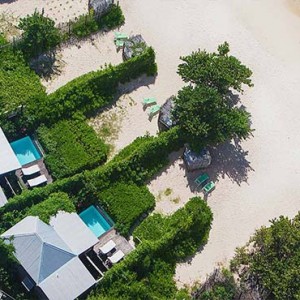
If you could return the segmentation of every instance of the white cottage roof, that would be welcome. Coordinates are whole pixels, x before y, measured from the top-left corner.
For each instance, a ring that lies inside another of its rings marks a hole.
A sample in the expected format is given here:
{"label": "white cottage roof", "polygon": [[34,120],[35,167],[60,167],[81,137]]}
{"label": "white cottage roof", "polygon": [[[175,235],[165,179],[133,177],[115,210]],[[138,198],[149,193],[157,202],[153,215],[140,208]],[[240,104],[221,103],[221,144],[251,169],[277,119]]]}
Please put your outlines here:
{"label": "white cottage roof", "polygon": [[1,128],[0,129],[0,175],[3,174],[16,170],[20,168],[21,168],[21,164],[20,164],[7,139]]}
{"label": "white cottage roof", "polygon": [[76,213],[68,213],[61,211],[55,216],[50,219],[50,224],[64,241],[72,251],[74,254],[78,255],[82,253],[88,249],[92,247],[98,242],[97,238],[86,225]]}

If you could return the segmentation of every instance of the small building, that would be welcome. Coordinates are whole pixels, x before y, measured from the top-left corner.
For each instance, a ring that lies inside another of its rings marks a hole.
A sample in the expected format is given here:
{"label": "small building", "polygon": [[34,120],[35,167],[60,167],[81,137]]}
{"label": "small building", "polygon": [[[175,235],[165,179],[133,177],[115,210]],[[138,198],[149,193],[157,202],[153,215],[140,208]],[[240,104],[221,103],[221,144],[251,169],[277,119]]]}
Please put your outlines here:
{"label": "small building", "polygon": [[71,213],[59,212],[56,217],[51,219],[51,226],[42,222],[38,217],[28,216],[0,236],[8,243],[13,243],[15,250],[15,256],[21,265],[23,270],[22,283],[27,290],[34,290],[41,299],[60,300],[72,300],[80,296],[94,285],[97,281],[95,277],[84,263],[79,255],[83,255],[90,250],[93,251],[93,246],[98,243],[98,240],[83,222],[76,213]]}
{"label": "small building", "polygon": [[96,13],[94,14],[99,17],[103,15],[107,12],[108,12],[112,4],[114,4],[114,0],[89,0],[89,4],[88,5],[89,11],[92,10]]}
{"label": "small building", "polygon": [[175,125],[175,121],[173,119],[172,115],[172,111],[174,107],[174,96],[171,96],[171,97],[167,99],[165,103],[161,107],[158,119],[158,126],[160,131],[165,131],[169,129],[173,126]]}
{"label": "small building", "polygon": [[126,60],[127,60],[134,57],[139,55],[144,51],[147,46],[146,42],[145,41],[141,35],[136,35],[131,37],[126,41],[125,41],[123,49],[123,59]]}
{"label": "small building", "polygon": [[199,169],[208,167],[211,163],[211,156],[209,151],[205,148],[198,152],[195,152],[190,149],[188,145],[185,145],[185,149],[183,155],[183,159],[186,165],[188,171],[191,171]]}

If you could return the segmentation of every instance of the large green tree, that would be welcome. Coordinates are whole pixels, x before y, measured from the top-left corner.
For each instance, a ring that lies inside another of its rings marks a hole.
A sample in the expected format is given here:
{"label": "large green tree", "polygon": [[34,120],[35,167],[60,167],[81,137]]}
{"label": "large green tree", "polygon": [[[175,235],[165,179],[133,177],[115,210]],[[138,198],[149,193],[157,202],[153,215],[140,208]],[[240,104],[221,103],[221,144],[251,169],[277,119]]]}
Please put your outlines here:
{"label": "large green tree", "polygon": [[21,19],[18,26],[22,31],[23,29],[21,47],[26,57],[33,57],[37,56],[42,53],[51,49],[60,43],[61,39],[61,36],[58,28],[55,27],[55,22],[51,19],[44,16],[44,12],[40,13],[36,11],[31,15],[29,15]]}
{"label": "large green tree", "polygon": [[245,247],[238,249],[235,258],[231,263],[231,267],[234,271],[239,270],[241,273],[241,280],[247,285],[249,282],[256,283],[256,288],[263,293],[272,295],[270,299],[276,299],[280,300],[285,299],[300,299],[300,213],[292,220],[286,217],[282,217],[271,221],[271,226],[267,228],[263,227],[257,231],[250,241]]}
{"label": "large green tree", "polygon": [[243,92],[242,85],[244,84],[249,86],[253,86],[251,79],[252,71],[240,62],[236,57],[229,55],[229,44],[226,42],[218,46],[218,52],[209,53],[204,50],[202,51],[198,50],[190,55],[180,58],[184,62],[178,66],[178,74],[182,77],[185,82],[195,84],[201,84],[215,88],[222,94],[226,94],[230,88],[239,92]]}
{"label": "large green tree", "polygon": [[224,142],[234,137],[247,138],[250,132],[249,118],[249,114],[245,111],[238,108],[232,107],[225,101],[216,89],[202,85],[197,85],[196,87],[188,86],[183,88],[175,99],[175,107],[173,113],[174,117],[177,121],[186,140],[193,144],[198,148],[198,146],[213,145]]}

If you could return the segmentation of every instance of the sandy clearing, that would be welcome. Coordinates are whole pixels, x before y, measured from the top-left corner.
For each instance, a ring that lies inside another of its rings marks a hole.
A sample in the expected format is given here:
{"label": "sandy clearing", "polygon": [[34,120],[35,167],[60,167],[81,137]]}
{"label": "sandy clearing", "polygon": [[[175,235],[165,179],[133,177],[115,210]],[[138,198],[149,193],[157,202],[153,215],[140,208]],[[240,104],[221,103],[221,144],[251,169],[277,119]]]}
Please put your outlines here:
{"label": "sandy clearing", "polygon": [[[205,48],[210,51],[215,50],[218,44],[226,40],[230,43],[233,55],[237,56],[254,71],[254,88],[246,91],[242,97],[242,102],[252,114],[253,126],[256,130],[252,139],[242,143],[243,153],[229,146],[225,147],[208,172],[217,182],[217,188],[208,198],[208,203],[214,212],[214,220],[209,241],[202,251],[193,258],[190,263],[183,263],[178,265],[175,277],[179,283],[190,284],[195,280],[202,279],[220,263],[226,263],[233,256],[235,247],[243,245],[254,231],[269,220],[282,214],[292,216],[296,214],[300,206],[300,188],[298,183],[300,179],[299,137],[300,120],[298,116],[300,92],[300,75],[298,71],[300,64],[300,40],[299,35],[300,19],[290,11],[286,1],[280,0],[250,1],[229,0],[225,1],[193,0],[185,1],[179,0],[152,1],[124,0],[122,4],[127,20],[124,30],[131,31],[134,27],[137,32],[141,32],[145,38],[156,49],[159,73],[154,86],[150,85],[147,94],[158,95],[161,100],[174,93],[183,85],[175,72],[179,61],[179,56],[187,54],[198,48]],[[184,177],[185,173],[179,159],[157,178],[150,182],[149,188],[156,195],[168,188],[182,199],[178,208],[194,194],[189,185],[189,178]],[[157,203],[157,210],[166,213],[173,212],[178,206],[166,199]],[[145,89],[139,89],[134,92],[134,99],[139,99],[145,95]],[[119,136],[125,146],[127,131]]]}
{"label": "sandy clearing", "polygon": [[81,15],[88,13],[88,0],[14,0],[4,0],[0,2],[0,14],[10,14],[17,18],[21,17],[25,17],[26,15],[31,14],[36,10],[40,12],[44,9],[45,15],[50,17],[57,23],[68,22],[66,21],[72,20]]}

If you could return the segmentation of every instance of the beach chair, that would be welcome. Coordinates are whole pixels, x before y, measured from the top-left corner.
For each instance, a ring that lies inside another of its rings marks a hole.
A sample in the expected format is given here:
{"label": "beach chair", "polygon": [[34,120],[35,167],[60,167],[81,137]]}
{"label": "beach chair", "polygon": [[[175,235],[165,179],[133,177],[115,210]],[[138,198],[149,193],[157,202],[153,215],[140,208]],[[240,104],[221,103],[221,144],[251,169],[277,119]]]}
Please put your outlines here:
{"label": "beach chair", "polygon": [[109,262],[113,264],[114,264],[120,261],[125,255],[121,250],[118,250],[116,253],[109,257],[108,258]]}
{"label": "beach chair", "polygon": [[156,98],[152,97],[148,98],[144,98],[142,101],[143,106],[145,106],[152,105],[157,103]]}
{"label": "beach chair", "polygon": [[202,174],[195,179],[194,181],[197,186],[198,187],[203,185],[206,184],[209,179],[209,177],[207,173],[204,173]]}
{"label": "beach chair", "polygon": [[106,254],[113,250],[116,246],[115,242],[112,240],[109,241],[99,249],[102,254]]}
{"label": "beach chair", "polygon": [[34,187],[42,184],[47,182],[47,179],[45,175],[41,175],[37,177],[36,178],[30,179],[27,180],[28,184],[30,187]]}
{"label": "beach chair", "polygon": [[204,186],[202,190],[203,190],[204,194],[207,194],[212,191],[215,187],[215,186],[214,182],[211,181],[209,182]]}
{"label": "beach chair", "polygon": [[114,37],[115,41],[118,40],[127,40],[129,38],[128,35],[127,35],[123,33],[118,32],[114,32]]}
{"label": "beach chair", "polygon": [[157,105],[157,104],[153,106],[148,110],[148,116],[151,117],[153,116],[160,111],[160,107],[161,109],[160,105]]}
{"label": "beach chair", "polygon": [[115,44],[117,48],[122,48],[124,45],[125,41],[123,40],[117,40],[116,39]]}
{"label": "beach chair", "polygon": [[26,168],[23,168],[21,169],[23,174],[24,175],[26,176],[34,174],[41,171],[40,170],[40,169],[38,165],[34,165]]}

